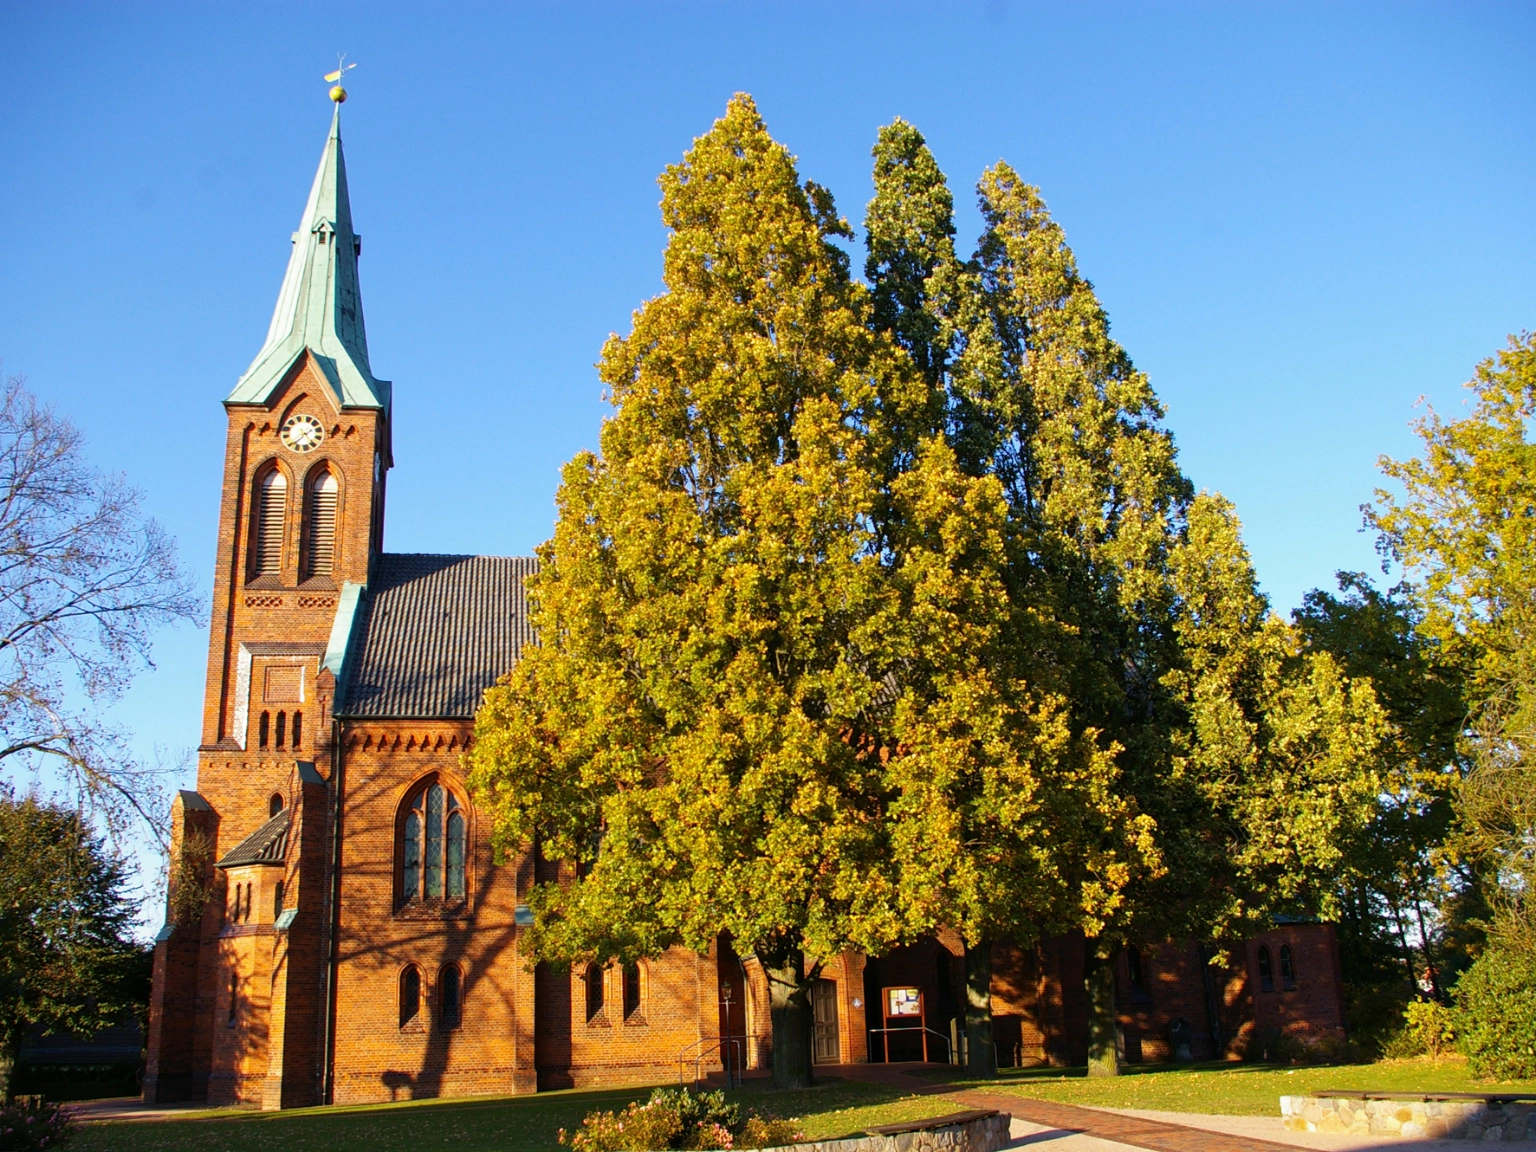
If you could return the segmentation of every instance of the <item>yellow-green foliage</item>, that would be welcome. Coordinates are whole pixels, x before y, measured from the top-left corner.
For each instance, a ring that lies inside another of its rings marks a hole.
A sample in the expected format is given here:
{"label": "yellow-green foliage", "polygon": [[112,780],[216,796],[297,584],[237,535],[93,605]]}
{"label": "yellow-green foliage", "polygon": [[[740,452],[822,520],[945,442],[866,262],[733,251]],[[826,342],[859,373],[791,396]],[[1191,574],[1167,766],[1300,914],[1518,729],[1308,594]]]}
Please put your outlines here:
{"label": "yellow-green foliage", "polygon": [[1456,1024],[1454,1010],[1438,1002],[1420,999],[1412,1001],[1405,1006],[1402,1027],[1385,1045],[1383,1053],[1387,1058],[1406,1058],[1420,1056],[1440,1056],[1453,1050],[1456,1042]]}
{"label": "yellow-green foliage", "polygon": [[1495,930],[1507,947],[1536,957],[1536,912],[1527,896],[1536,880],[1536,766],[1530,751],[1536,744],[1536,448],[1529,431],[1536,414],[1536,336],[1511,337],[1506,348],[1480,364],[1468,388],[1474,398],[1468,416],[1450,421],[1432,411],[1416,425],[1423,445],[1421,456],[1407,461],[1382,460],[1383,470],[1401,486],[1401,494],[1379,492],[1374,521],[1416,587],[1424,618],[1418,627],[1470,673],[1474,710],[1474,764],[1457,797],[1463,832],[1456,847],[1504,879],[1496,898]]}

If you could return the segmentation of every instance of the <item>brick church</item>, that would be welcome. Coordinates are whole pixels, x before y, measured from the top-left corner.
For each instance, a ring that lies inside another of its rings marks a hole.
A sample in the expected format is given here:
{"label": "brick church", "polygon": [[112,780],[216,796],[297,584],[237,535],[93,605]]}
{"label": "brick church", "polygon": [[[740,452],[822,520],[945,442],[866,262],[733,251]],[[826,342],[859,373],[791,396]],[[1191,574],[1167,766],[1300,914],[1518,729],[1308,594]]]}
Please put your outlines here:
{"label": "brick church", "polygon": [[[680,949],[634,966],[562,971],[531,963],[521,949],[535,862],[527,856],[497,864],[460,764],[483,692],[532,644],[523,590],[534,559],[384,552],[386,478],[392,466],[393,385],[374,376],[368,355],[338,108],[297,231],[265,343],[224,402],[228,423],[197,788],[176,798],[167,922],[157,937],[144,1095],[149,1102],[193,1100],[274,1108],[424,1097],[521,1093],[559,1087],[674,1080],[682,1071],[765,1066],[771,1041],[766,984],[758,964],[722,939],[704,956]],[[1210,966],[1195,945],[1171,943],[1123,955],[1116,987],[1125,1059],[1206,1059],[1239,1053],[1252,1036],[1284,1031],[1312,1041],[1343,1034],[1338,953],[1331,925],[1284,924],[1236,949],[1231,969]],[[963,998],[959,940],[941,935],[876,959],[852,953],[830,959],[813,991],[815,1061],[949,1060]],[[1082,939],[1067,936],[1030,949],[994,948],[993,1018],[1001,1064],[1080,1063],[1087,1052]]]}

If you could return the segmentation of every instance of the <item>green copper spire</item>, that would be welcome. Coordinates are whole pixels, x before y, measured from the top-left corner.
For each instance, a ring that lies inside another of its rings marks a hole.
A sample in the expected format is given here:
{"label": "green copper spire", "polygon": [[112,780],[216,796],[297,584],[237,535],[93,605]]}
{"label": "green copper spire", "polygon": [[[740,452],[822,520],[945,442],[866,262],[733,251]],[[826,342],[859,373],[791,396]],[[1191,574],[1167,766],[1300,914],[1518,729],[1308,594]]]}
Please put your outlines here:
{"label": "green copper spire", "polygon": [[339,103],[298,231],[293,234],[293,249],[265,343],[228,398],[227,403],[264,404],[307,348],[311,352],[328,380],[338,404],[344,407],[387,408],[391,385],[372,376],[369,363],[357,269],[360,240],[353,231],[339,123]]}

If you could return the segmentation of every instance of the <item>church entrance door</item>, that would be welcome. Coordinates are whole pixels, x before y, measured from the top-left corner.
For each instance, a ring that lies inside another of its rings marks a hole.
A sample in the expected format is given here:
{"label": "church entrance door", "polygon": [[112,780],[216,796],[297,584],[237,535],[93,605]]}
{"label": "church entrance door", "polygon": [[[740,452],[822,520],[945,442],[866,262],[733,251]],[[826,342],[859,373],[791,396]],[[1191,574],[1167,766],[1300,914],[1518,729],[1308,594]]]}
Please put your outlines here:
{"label": "church entrance door", "polygon": [[813,1014],[813,1062],[819,1064],[835,1064],[841,1062],[839,1037],[836,981],[828,979],[817,979],[811,987],[811,1003]]}

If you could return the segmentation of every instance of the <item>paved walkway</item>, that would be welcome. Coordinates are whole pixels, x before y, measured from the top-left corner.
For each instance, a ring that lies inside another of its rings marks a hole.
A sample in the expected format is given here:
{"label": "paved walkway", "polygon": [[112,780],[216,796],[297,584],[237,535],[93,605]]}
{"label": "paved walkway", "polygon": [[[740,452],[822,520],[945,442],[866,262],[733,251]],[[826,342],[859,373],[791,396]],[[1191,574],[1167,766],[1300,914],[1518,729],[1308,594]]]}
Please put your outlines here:
{"label": "paved walkway", "polygon": [[1432,1149],[1466,1149],[1465,1142],[1350,1137],[1285,1131],[1278,1114],[1278,1098],[1274,1117],[1240,1117],[1095,1108],[1038,1100],[1008,1093],[975,1089],[952,1089],[943,1084],[925,1084],[906,1074],[906,1069],[925,1066],[868,1064],[839,1066],[835,1073],[849,1079],[879,1083],[919,1095],[942,1095],[968,1107],[993,1109],[1009,1113],[1014,1119],[1012,1147],[1049,1146],[1051,1152],[1127,1152],[1131,1149],[1146,1149],[1155,1152],[1292,1152],[1299,1147],[1329,1152],[1352,1152],[1361,1148],[1381,1152],[1398,1149],[1428,1152]]}

